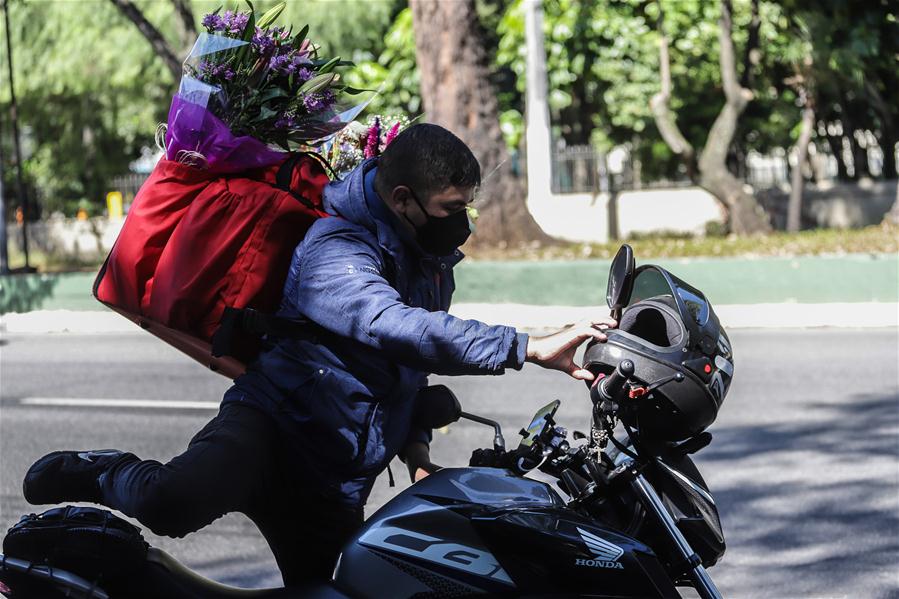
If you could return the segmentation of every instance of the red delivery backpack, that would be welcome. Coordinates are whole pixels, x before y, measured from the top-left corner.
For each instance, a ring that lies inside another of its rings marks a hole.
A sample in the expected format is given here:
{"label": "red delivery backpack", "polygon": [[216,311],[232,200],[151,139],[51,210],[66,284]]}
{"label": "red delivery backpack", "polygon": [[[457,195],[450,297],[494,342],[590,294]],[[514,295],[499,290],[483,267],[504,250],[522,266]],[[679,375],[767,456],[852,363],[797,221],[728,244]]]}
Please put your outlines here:
{"label": "red delivery backpack", "polygon": [[[322,162],[314,154],[292,154],[280,165],[233,175],[216,175],[173,161],[161,159],[134,199],[120,233],[94,283],[93,294],[102,303],[213,370],[231,378],[241,374],[260,349],[260,337],[277,321],[271,316],[278,308],[293,252],[314,220],[325,216],[321,193],[330,180]],[[287,320],[284,326],[297,325]]]}

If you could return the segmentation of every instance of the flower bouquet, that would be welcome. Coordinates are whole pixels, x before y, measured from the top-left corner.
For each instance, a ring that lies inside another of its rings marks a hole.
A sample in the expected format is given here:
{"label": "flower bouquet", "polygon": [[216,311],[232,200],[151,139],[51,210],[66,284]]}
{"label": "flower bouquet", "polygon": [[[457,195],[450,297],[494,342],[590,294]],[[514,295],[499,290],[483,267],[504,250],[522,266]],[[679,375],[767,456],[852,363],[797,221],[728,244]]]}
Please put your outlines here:
{"label": "flower bouquet", "polygon": [[365,159],[377,156],[387,147],[400,132],[411,124],[411,120],[404,116],[389,116],[371,115],[366,124],[353,122],[322,146],[321,153],[329,162],[336,173],[341,176],[352,170]]}
{"label": "flower bouquet", "polygon": [[202,24],[206,31],[199,36],[184,64],[182,79],[170,109],[165,137],[166,158],[217,173],[232,173],[274,164],[284,159],[286,152],[314,145],[341,130],[364,108],[364,103],[350,108],[342,98],[360,92],[342,84],[338,70],[353,64],[338,57],[327,59],[319,56],[319,48],[307,38],[308,26],[297,32],[272,25],[286,5],[282,2],[257,19],[251,2],[247,1],[249,12],[218,10],[203,17]]}

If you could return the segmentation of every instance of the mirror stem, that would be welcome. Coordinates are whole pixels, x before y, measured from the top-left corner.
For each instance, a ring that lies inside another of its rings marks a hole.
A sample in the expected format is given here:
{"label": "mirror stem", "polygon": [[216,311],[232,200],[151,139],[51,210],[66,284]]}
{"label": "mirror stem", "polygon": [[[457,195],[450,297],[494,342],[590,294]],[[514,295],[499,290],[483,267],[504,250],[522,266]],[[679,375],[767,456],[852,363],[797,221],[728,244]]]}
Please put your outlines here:
{"label": "mirror stem", "polygon": [[462,411],[459,416],[466,419],[493,427],[495,432],[494,443],[494,449],[497,451],[505,451],[505,444],[499,423],[495,421],[482,417]]}

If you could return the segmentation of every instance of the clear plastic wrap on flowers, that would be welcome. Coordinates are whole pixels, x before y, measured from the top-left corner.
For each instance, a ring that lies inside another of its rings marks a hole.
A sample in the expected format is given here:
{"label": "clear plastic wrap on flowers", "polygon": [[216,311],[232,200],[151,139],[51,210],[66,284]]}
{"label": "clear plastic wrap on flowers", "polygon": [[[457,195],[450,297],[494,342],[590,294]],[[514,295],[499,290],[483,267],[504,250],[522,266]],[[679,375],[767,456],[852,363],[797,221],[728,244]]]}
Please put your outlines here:
{"label": "clear plastic wrap on flowers", "polygon": [[283,8],[283,2],[257,20],[253,11],[243,13],[228,11],[206,15],[202,24],[208,30],[200,35],[184,64],[182,79],[170,109],[165,140],[167,158],[219,173],[236,172],[271,165],[283,160],[286,152],[310,146],[338,132],[357,116],[367,103],[349,103],[344,99],[348,93],[358,93],[342,84],[336,69],[350,64],[339,59],[323,60],[318,57],[318,48],[306,37],[307,27],[294,37],[282,28],[270,26]]}

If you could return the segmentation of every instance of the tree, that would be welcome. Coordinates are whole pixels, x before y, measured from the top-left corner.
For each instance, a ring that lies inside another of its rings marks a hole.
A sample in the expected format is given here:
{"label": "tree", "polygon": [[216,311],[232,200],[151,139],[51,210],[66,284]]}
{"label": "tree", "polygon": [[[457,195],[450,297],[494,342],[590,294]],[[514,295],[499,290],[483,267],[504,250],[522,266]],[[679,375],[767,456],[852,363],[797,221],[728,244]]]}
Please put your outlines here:
{"label": "tree", "polygon": [[443,2],[436,0],[411,0],[410,5],[414,21],[417,62],[421,80],[421,93],[427,120],[451,130],[467,143],[479,160],[484,174],[483,201],[478,207],[480,214],[476,239],[478,244],[519,244],[550,241],[527,211],[523,181],[513,175],[508,167],[508,154],[500,127],[496,94],[490,83],[489,55],[484,45],[484,35],[479,23],[474,0]]}
{"label": "tree", "polygon": [[[127,18],[132,21],[170,71],[174,80],[179,82],[182,68],[177,52],[169,43],[156,27],[151,24],[137,6],[129,0],[110,0],[121,12]],[[189,10],[182,0],[173,0],[176,9],[182,17],[184,12]]]}
{"label": "tree", "polygon": [[742,86],[737,78],[735,54],[732,35],[732,8],[730,0],[720,0],[721,14],[719,21],[719,61],[726,102],[711,128],[704,147],[699,157],[700,185],[721,201],[727,207],[730,230],[738,234],[768,232],[772,228],[765,213],[752,195],[745,190],[744,184],[731,174],[727,167],[728,152],[735,134],[739,117],[753,96],[752,91]]}
{"label": "tree", "polygon": [[420,84],[415,55],[415,43],[411,9],[407,8],[399,13],[387,32],[383,39],[384,47],[377,59],[360,61],[346,75],[348,84],[358,89],[371,89],[379,92],[368,107],[369,112],[376,114],[417,116],[421,111]]}
{"label": "tree", "polygon": [[[712,125],[698,160],[699,184],[718,199],[727,208],[730,230],[739,234],[766,232],[772,230],[766,215],[751,193],[746,191],[742,182],[729,171],[727,164],[729,152],[737,129],[738,119],[753,96],[752,91],[742,86],[737,77],[735,53],[732,34],[732,8],[730,0],[721,0],[719,23],[719,64],[725,99],[725,104]],[[688,157],[692,157],[692,147],[684,144],[684,140],[667,108],[667,103],[670,96],[670,72],[667,39],[661,30],[660,58],[661,72],[663,77],[662,92],[652,98],[653,108],[659,128],[666,140],[677,153]],[[754,48],[748,47],[747,53],[753,52]],[[663,23],[660,10],[659,23]],[[663,81],[667,74],[669,81]],[[750,40],[758,38],[751,35]]]}
{"label": "tree", "polygon": [[[143,147],[152,146],[156,125],[164,119],[171,95],[172,80],[165,66],[157,59],[134,26],[122,18],[108,0],[67,3],[64,8],[53,3],[10,2],[11,39],[15,52],[15,71],[16,92],[19,99],[26,183],[32,191],[28,196],[37,203],[33,216],[59,211],[73,216],[79,205],[88,202],[99,210],[113,177],[128,172],[129,164],[140,156]],[[153,3],[147,9],[149,17],[155,20],[170,9],[167,4]],[[9,98],[6,86],[0,86],[0,119],[6,119]],[[12,154],[4,149],[3,156],[7,161]]]}

